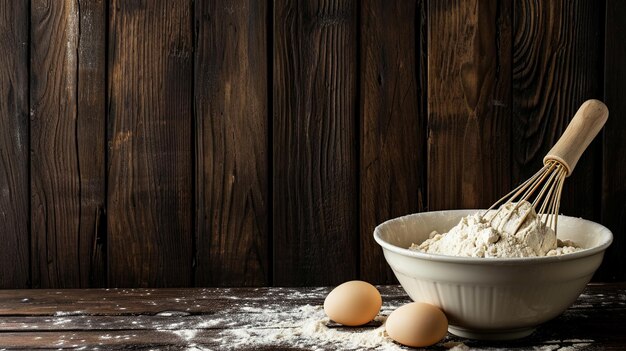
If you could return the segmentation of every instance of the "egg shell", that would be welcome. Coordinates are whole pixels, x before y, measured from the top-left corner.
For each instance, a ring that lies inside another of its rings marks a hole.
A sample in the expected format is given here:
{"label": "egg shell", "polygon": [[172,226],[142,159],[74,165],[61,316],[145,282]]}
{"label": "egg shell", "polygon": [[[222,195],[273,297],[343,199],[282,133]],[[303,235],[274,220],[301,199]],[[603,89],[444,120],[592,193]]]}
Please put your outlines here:
{"label": "egg shell", "polygon": [[372,285],[366,282],[355,280],[344,283],[338,286],[329,293],[324,302],[324,309],[327,316],[335,322],[348,326],[357,326],[365,324],[374,319],[380,310],[382,303],[382,299],[378,290]]}
{"label": "egg shell", "polygon": [[410,347],[425,347],[435,344],[447,335],[448,321],[445,315],[439,308],[427,303],[414,302],[401,306],[390,314],[386,321],[386,330],[388,335],[397,342]]}

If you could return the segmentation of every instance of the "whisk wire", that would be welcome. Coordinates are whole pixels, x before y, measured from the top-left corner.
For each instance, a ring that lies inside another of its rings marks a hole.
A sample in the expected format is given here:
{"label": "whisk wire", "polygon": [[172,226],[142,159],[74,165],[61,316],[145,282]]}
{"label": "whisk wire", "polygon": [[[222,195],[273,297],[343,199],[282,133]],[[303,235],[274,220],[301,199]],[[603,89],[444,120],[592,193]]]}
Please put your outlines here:
{"label": "whisk wire", "polygon": [[556,234],[556,232],[558,225],[558,216],[560,205],[560,203],[562,192],[563,187],[567,173],[567,170],[563,170],[563,175],[560,179],[560,182],[559,182],[557,195],[555,196],[556,204],[556,208],[554,212],[556,214],[554,218],[554,230]]}
{"label": "whisk wire", "polygon": [[[487,219],[491,225],[494,220],[508,204],[514,203],[512,208],[507,208],[508,214],[498,222],[498,230],[506,224],[523,203],[528,202],[533,210],[537,211],[537,220],[556,231],[556,227],[561,194],[564,181],[567,174],[567,169],[560,162],[553,160],[549,160],[541,169],[532,176],[510,192],[497,201],[481,215],[484,217],[497,206],[501,206]],[[526,211],[516,221],[513,233],[517,232],[527,218],[531,211]]]}
{"label": "whisk wire", "polygon": [[[546,206],[548,205],[549,201],[544,200],[549,199],[551,195],[554,188],[553,184],[557,178],[557,176],[560,172],[559,166],[556,167],[556,172],[551,172],[549,178],[544,185],[542,189],[533,202],[533,208],[536,208],[537,203],[543,200],[539,210],[540,213],[545,213]],[[546,189],[548,191],[546,195],[546,193]],[[544,198],[544,193],[546,196]]]}
{"label": "whisk wire", "polygon": [[539,216],[538,217],[545,225],[556,231],[556,226],[553,226],[553,218],[558,215],[558,209],[556,208],[555,195],[557,194],[559,185],[565,177],[566,172],[564,168],[561,164],[558,164],[553,172],[549,181],[545,183],[544,189],[548,189],[548,190],[544,198],[543,193],[535,199],[535,203],[543,201],[538,212]]}
{"label": "whisk wire", "polygon": [[[484,218],[486,214],[504,201],[508,199],[503,205],[505,205],[512,201],[528,188],[530,184],[534,182],[539,177],[548,169],[548,165],[546,165],[537,172],[532,176],[510,192],[498,200],[480,216]],[[502,205],[491,217],[491,220],[497,216],[502,209]]]}
{"label": "whisk wire", "polygon": [[[548,167],[539,179],[526,191],[524,195],[516,204],[511,212],[510,212],[508,220],[514,211],[517,211],[521,204],[528,201],[538,188],[542,188],[541,189],[533,202],[531,203],[531,207],[535,210],[539,201],[543,198],[547,190],[548,192],[546,196],[548,199],[552,190],[552,185],[557,174],[553,171],[559,167],[549,163]],[[516,226],[514,228],[513,233],[517,232],[531,212],[530,210],[524,213],[520,220],[516,222]],[[548,178],[542,187],[539,185],[547,178]],[[543,209],[545,206],[545,201],[542,205]]]}
{"label": "whisk wire", "polygon": [[[532,203],[532,207],[535,208],[538,203],[542,198],[544,194],[551,184],[555,178],[557,173],[553,172],[553,171],[555,167],[550,167],[549,169],[544,176],[544,179],[549,173],[550,175],[548,179],[535,199]],[[558,171],[558,165],[556,168],[557,168]]]}
{"label": "whisk wire", "polygon": [[554,168],[554,164],[547,164],[544,168],[542,173],[540,177],[534,182],[533,182],[532,186],[528,188],[524,194],[518,202],[518,204],[522,201],[524,201],[528,199],[539,187],[543,182],[545,178],[549,176]]}
{"label": "whisk wire", "polygon": [[[519,230],[532,212],[537,214],[529,217],[535,217],[538,223],[550,228],[556,232],[563,185],[566,177],[570,175],[583,152],[606,123],[608,116],[608,108],[600,101],[592,99],[583,103],[562,135],[556,143],[543,159],[544,165],[533,175],[497,201],[480,215],[491,225],[497,220],[497,227],[515,228],[513,234]],[[509,223],[512,218],[516,223]]]}
{"label": "whisk wire", "polygon": [[560,168],[558,169],[557,180],[554,187],[554,195],[550,194],[547,196],[550,200],[550,204],[544,214],[548,217],[545,220],[546,225],[552,228],[556,233],[556,227],[557,223],[561,192],[563,185],[567,172],[565,168],[560,165]]}

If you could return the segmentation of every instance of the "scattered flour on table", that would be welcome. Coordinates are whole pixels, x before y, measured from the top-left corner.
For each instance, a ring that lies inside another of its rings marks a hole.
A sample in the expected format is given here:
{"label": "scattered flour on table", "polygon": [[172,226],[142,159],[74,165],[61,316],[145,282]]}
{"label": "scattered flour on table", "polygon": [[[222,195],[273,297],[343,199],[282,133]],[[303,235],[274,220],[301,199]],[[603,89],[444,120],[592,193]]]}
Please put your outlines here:
{"label": "scattered flour on table", "polygon": [[182,339],[186,341],[192,341],[196,336],[199,330],[200,329],[183,329],[179,330],[172,330],[171,332],[178,336]]}
{"label": "scattered flour on table", "polygon": [[471,350],[469,346],[466,345],[462,342],[458,342],[451,341],[443,343],[443,346],[451,351],[467,351]]}
{"label": "scattered flour on table", "polygon": [[85,314],[85,312],[83,311],[56,311],[54,314],[54,316],[75,316]]}
{"label": "scattered flour on table", "polygon": [[[381,314],[374,319],[382,324],[378,327],[360,327],[352,328],[346,327],[330,328],[326,326],[330,320],[325,314],[322,306],[303,305],[298,307],[286,308],[278,304],[272,304],[262,307],[239,305],[228,311],[224,311],[225,315],[215,316],[216,324],[206,320],[200,323],[190,325],[183,329],[176,329],[174,324],[161,326],[158,331],[172,334],[187,343],[186,350],[191,351],[226,350],[237,350],[245,348],[285,346],[310,350],[372,350],[383,351],[404,350],[401,346],[388,337],[385,330],[384,323],[389,313],[398,306],[383,306]],[[203,329],[212,328],[222,324],[219,333],[199,334]],[[236,315],[241,319],[228,322],[228,315]],[[209,344],[214,346],[205,346],[201,344]]]}
{"label": "scattered flour on table", "polygon": [[[330,321],[325,315],[322,306],[305,305],[287,311],[276,313],[276,311],[267,310],[259,313],[271,313],[275,322],[268,325],[260,325],[250,328],[241,328],[225,329],[221,334],[221,344],[228,348],[237,349],[243,347],[287,345],[294,347],[300,347],[312,350],[325,349],[366,349],[382,351],[403,350],[400,346],[392,341],[386,334],[384,324],[387,316],[379,316],[374,320],[384,323],[378,328],[329,328],[325,325]],[[285,323],[281,321],[281,314],[285,317],[291,316],[290,320]],[[294,322],[293,316],[301,316],[298,322]]]}
{"label": "scattered flour on table", "polygon": [[550,345],[546,345],[539,347],[535,347],[535,351],[581,351],[589,349],[589,346],[593,344],[591,343],[574,343],[572,344],[567,346],[563,346],[559,344]]}
{"label": "scattered flour on table", "polygon": [[510,203],[502,206],[499,210],[490,212],[484,215],[478,213],[461,218],[460,222],[446,233],[433,232],[428,239],[419,244],[412,244],[409,249],[422,252],[454,256],[475,257],[509,257],[523,257],[554,256],[566,254],[582,250],[579,246],[568,240],[558,240],[554,231],[539,220],[540,219],[530,203],[525,201],[520,203]]}

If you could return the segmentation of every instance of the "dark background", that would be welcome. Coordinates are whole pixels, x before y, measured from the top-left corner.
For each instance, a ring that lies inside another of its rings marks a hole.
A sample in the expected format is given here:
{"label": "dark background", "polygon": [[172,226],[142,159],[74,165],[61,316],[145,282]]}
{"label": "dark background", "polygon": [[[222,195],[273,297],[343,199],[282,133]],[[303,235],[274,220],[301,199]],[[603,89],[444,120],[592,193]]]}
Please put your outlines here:
{"label": "dark background", "polygon": [[543,158],[584,99],[603,98],[611,112],[606,128],[591,146],[565,184],[561,212],[601,222],[612,230],[616,239],[595,279],[605,282],[626,279],[626,97],[626,2],[617,0],[499,0],[295,1],[151,0],[0,0],[0,287],[33,287],[309,285],[330,285],[358,277],[378,284],[395,281],[371,235],[375,225],[390,218],[418,211],[486,207],[539,168]]}

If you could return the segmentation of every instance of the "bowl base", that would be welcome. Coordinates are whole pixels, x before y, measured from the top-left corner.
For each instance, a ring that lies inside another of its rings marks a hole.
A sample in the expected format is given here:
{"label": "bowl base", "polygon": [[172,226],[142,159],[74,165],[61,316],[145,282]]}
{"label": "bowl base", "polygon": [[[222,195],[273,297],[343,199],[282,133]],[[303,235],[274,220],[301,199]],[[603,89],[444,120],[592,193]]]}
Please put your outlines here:
{"label": "bowl base", "polygon": [[511,340],[526,337],[534,332],[535,328],[531,327],[525,328],[505,329],[501,330],[478,330],[470,329],[449,325],[448,330],[451,333],[457,336],[465,338],[483,340]]}

